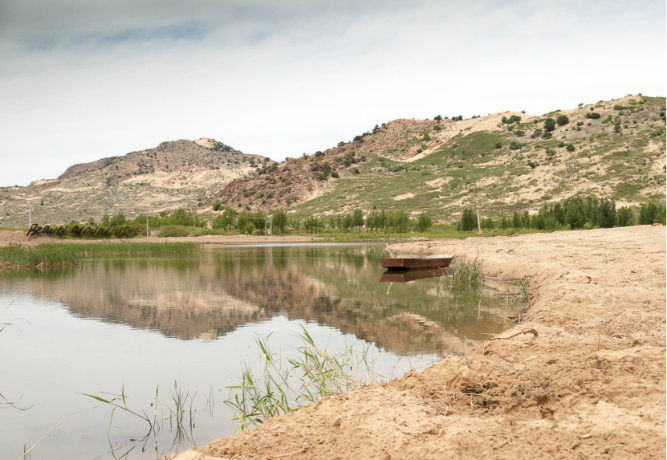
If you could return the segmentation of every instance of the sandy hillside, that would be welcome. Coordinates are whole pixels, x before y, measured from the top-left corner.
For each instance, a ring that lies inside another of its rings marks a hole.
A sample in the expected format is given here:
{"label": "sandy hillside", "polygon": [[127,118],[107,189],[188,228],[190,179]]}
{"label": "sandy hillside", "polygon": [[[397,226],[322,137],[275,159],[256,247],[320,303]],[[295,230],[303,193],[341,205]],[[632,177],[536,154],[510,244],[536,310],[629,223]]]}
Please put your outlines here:
{"label": "sandy hillside", "polygon": [[517,459],[521,458],[604,459],[665,459],[665,227],[641,227],[460,240],[440,240],[396,245],[391,249],[408,253],[430,253],[449,252],[483,257],[486,274],[503,278],[531,277],[532,282],[526,320],[500,336],[508,340],[489,340],[464,357],[447,357],[422,373],[413,372],[396,381],[326,399],[286,417],[277,417],[251,432],[215,441],[200,449],[182,454],[179,459],[453,459]]}

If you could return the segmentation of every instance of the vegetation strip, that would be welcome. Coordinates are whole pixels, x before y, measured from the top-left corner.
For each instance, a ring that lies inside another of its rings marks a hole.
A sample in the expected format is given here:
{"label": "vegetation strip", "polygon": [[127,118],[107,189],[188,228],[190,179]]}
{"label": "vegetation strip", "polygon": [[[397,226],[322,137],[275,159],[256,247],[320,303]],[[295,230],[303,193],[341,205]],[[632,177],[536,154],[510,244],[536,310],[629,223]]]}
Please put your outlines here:
{"label": "vegetation strip", "polygon": [[197,244],[191,243],[130,243],[106,244],[93,243],[89,244],[43,244],[33,248],[28,248],[20,246],[11,246],[0,248],[0,268],[16,268],[53,267],[75,265],[84,257],[102,255],[122,255],[188,252],[194,250]]}

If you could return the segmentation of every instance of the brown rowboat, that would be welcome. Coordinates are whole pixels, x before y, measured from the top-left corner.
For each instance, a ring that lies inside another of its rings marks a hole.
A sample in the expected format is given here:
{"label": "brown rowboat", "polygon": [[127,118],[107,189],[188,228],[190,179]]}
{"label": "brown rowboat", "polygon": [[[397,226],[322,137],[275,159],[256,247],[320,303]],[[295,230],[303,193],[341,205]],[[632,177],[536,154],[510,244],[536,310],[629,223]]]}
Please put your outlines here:
{"label": "brown rowboat", "polygon": [[437,268],[444,268],[448,266],[454,258],[454,254],[437,254],[421,258],[386,258],[380,259],[380,262],[383,267],[387,269],[414,269]]}

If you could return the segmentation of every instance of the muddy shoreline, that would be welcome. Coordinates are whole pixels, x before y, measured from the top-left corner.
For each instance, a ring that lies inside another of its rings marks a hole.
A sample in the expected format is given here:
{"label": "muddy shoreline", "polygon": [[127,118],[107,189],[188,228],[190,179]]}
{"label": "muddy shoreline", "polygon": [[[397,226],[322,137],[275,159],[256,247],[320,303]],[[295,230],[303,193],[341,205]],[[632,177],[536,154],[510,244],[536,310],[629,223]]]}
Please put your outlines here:
{"label": "muddy shoreline", "polygon": [[[575,458],[657,459],[665,457],[665,227],[642,226],[612,229],[459,240],[437,240],[396,244],[390,249],[403,253],[431,253],[448,252],[483,258],[485,274],[504,279],[531,278],[530,299],[524,321],[499,336],[508,340],[488,340],[464,357],[446,357],[422,373],[413,371],[399,380],[327,398],[287,416],[275,418],[249,433],[223,438],[180,455],[178,459],[341,459],[458,458],[462,459]],[[532,328],[537,334],[521,332]]]}

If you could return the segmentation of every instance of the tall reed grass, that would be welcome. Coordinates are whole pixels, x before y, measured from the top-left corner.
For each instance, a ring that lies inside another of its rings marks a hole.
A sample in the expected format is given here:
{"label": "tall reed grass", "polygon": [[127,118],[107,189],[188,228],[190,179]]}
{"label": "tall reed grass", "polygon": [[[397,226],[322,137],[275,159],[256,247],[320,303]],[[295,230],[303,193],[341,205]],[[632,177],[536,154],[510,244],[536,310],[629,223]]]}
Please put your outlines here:
{"label": "tall reed grass", "polygon": [[85,257],[101,255],[120,255],[188,252],[195,249],[196,244],[192,243],[92,243],[88,244],[44,244],[31,248],[16,246],[11,246],[0,248],[0,268],[47,266],[46,267],[56,266],[75,265]]}
{"label": "tall reed grass", "polygon": [[234,393],[224,403],[233,410],[235,420],[239,423],[238,430],[247,431],[273,417],[286,414],[313,403],[322,398],[365,386],[375,382],[374,361],[369,358],[369,346],[358,352],[352,345],[346,344],[345,348],[337,352],[319,349],[302,325],[302,332],[298,335],[304,345],[297,349],[298,355],[293,359],[283,359],[281,354],[274,353],[269,346],[268,338],[264,340],[257,338],[256,342],[260,349],[263,366],[261,374],[255,377],[248,365],[244,363],[240,385],[227,387]]}

